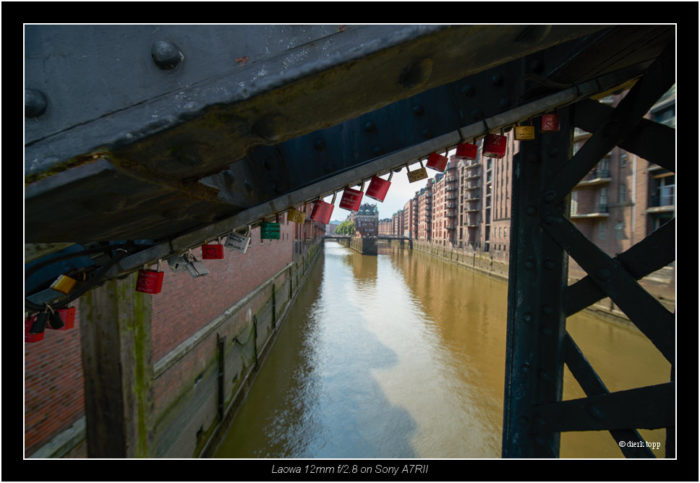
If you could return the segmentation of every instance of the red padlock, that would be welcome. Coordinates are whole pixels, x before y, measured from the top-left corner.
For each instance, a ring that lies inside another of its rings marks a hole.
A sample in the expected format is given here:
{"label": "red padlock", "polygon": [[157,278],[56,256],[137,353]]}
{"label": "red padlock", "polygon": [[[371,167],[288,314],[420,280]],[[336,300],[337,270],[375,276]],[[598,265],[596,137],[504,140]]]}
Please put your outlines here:
{"label": "red padlock", "polygon": [[55,330],[68,330],[74,328],[76,309],[75,307],[71,307],[64,309],[58,309],[56,310],[61,317],[64,323],[63,327]]}
{"label": "red padlock", "polygon": [[431,153],[428,158],[427,162],[426,167],[442,172],[444,171],[448,161],[448,158],[444,156],[437,153]]}
{"label": "red padlock", "polygon": [[161,292],[164,275],[164,272],[154,270],[140,269],[138,275],[136,290],[140,292],[152,294],[157,294]]}
{"label": "red padlock", "polygon": [[25,318],[25,342],[31,343],[36,342],[43,340],[44,336],[44,332],[38,333],[30,333],[30,329],[36,320],[36,315],[31,317]]}
{"label": "red padlock", "polygon": [[473,160],[476,159],[477,155],[478,148],[477,144],[471,143],[459,143],[456,148],[456,152],[455,156],[459,158],[465,159],[469,159]]}
{"label": "red padlock", "polygon": [[546,114],[542,115],[541,128],[541,132],[555,132],[560,130],[560,125],[559,118],[558,114],[554,113]]}
{"label": "red padlock", "polygon": [[371,180],[365,195],[380,202],[383,202],[385,198],[389,188],[391,184],[391,180],[393,173],[391,171],[389,178],[385,180],[377,176],[373,176]]}
{"label": "red padlock", "polygon": [[496,158],[501,158],[505,156],[506,148],[506,143],[507,139],[506,136],[497,134],[488,134],[485,139],[484,144],[483,155],[487,157]]}
{"label": "red padlock", "polygon": [[223,245],[216,243],[218,244],[206,244],[202,245],[202,259],[224,259],[224,254]]}
{"label": "red padlock", "polygon": [[335,194],[332,201],[334,202],[328,203],[320,199],[314,202],[313,208],[310,217],[313,220],[324,224],[328,224],[330,220],[333,210],[334,206]]}
{"label": "red padlock", "polygon": [[361,190],[357,190],[347,187],[344,190],[343,195],[340,202],[339,207],[345,209],[352,211],[358,211],[360,207],[361,201],[363,196],[363,192]]}

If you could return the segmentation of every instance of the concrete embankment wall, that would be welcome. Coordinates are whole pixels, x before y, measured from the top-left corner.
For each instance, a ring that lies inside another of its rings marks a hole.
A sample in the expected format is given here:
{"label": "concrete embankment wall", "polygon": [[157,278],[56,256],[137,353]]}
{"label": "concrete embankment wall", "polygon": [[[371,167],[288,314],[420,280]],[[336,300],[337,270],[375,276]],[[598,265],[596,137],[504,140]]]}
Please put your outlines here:
{"label": "concrete embankment wall", "polygon": [[155,412],[154,457],[205,457],[215,446],[237,408],[244,399],[263,358],[274,340],[276,333],[307,274],[322,250],[321,239],[296,260],[290,263],[270,279],[221,314],[158,362],[154,367],[155,391],[166,395],[159,400]]}

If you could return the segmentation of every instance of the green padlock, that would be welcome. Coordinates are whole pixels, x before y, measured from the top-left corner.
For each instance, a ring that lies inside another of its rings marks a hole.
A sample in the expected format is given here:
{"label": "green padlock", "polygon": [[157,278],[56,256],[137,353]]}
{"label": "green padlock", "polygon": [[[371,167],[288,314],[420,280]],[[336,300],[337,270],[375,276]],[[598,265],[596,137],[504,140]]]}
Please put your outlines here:
{"label": "green padlock", "polygon": [[263,222],[261,225],[261,239],[280,239],[280,223],[273,223]]}

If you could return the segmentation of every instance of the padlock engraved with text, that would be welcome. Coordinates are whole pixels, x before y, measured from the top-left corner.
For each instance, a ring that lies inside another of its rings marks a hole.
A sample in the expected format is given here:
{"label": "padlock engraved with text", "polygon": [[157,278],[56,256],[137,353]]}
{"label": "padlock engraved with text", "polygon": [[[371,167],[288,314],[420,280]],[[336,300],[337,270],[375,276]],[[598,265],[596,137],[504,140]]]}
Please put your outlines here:
{"label": "padlock engraved with text", "polygon": [[428,178],[427,170],[426,170],[421,161],[420,165],[422,166],[418,169],[411,171],[406,165],[407,171],[407,176],[410,183],[412,183],[424,179]]}
{"label": "padlock engraved with text", "polygon": [[250,244],[251,238],[252,237],[233,232],[227,236],[224,246],[230,249],[239,251],[245,254]]}

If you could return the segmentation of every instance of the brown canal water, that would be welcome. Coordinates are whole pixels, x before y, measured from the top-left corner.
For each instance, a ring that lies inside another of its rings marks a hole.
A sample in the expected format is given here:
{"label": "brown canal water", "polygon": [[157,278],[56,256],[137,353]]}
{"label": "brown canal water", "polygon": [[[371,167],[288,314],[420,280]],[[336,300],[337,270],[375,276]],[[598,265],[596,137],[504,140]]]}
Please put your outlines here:
{"label": "brown canal water", "polygon": [[[326,241],[324,254],[312,271],[245,399],[214,457],[223,458],[500,458],[505,365],[507,282],[415,252],[381,249],[378,256],[361,255],[332,241]],[[636,328],[580,313],[568,319],[566,327],[610,391],[668,382],[671,366]],[[562,433],[561,458],[619,458],[623,455],[607,431]],[[658,442],[657,457],[664,456],[665,434],[664,429],[639,431],[649,443]],[[564,400],[585,396],[567,368],[564,383]]]}

